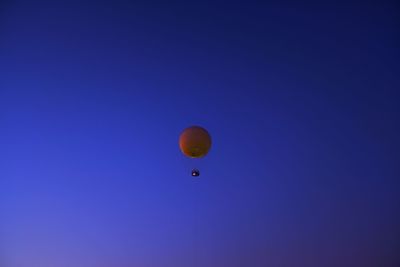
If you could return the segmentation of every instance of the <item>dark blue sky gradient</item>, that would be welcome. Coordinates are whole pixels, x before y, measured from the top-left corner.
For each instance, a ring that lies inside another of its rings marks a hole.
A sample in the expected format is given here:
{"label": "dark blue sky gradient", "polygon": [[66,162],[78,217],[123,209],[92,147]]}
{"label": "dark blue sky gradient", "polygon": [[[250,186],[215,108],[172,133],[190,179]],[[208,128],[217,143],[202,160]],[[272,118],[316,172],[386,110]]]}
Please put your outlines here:
{"label": "dark blue sky gradient", "polygon": [[[393,2],[378,1],[374,4],[304,4],[289,5],[246,1],[226,3],[217,2],[85,1],[2,1],[0,8],[0,267],[223,267],[339,267],[400,266],[400,145],[399,6]],[[210,154],[202,160],[188,160],[180,153],[177,141],[181,130],[193,124],[202,125],[210,131],[214,142]],[[203,173],[196,182],[190,176],[191,167],[198,167]]]}

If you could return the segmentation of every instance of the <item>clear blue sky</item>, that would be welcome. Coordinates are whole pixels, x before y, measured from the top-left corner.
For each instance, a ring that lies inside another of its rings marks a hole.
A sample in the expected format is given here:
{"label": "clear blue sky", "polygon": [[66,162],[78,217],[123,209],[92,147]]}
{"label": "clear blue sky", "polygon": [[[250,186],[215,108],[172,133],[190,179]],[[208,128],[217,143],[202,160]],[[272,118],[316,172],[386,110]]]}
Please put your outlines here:
{"label": "clear blue sky", "polygon": [[[1,1],[0,10],[0,267],[7,267],[295,267],[395,267],[400,265],[400,163],[399,88],[400,7],[393,2],[377,0],[375,4],[298,4],[206,1],[155,2],[151,1],[16,1]],[[213,136],[213,146],[208,156],[199,162],[185,159],[178,149],[178,136],[184,128],[194,124],[203,125]],[[199,167],[203,174],[195,182],[190,175],[191,167]]]}

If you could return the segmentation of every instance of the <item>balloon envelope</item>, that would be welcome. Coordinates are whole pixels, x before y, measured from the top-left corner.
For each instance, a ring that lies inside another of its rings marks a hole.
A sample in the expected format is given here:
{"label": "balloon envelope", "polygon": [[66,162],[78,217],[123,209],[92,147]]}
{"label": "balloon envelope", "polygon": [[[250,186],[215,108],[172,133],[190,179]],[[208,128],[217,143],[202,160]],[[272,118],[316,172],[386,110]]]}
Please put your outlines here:
{"label": "balloon envelope", "polygon": [[199,126],[192,126],[185,129],[181,134],[179,140],[179,145],[182,152],[185,156],[193,158],[199,158],[205,156],[208,152],[211,146],[211,137],[207,130]]}

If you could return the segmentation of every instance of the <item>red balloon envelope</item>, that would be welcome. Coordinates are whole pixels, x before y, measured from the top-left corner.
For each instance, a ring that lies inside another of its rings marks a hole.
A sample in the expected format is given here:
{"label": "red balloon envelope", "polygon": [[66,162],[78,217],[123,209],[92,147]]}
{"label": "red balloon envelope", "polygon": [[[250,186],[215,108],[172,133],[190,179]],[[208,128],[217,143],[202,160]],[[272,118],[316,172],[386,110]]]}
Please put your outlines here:
{"label": "red balloon envelope", "polygon": [[185,156],[193,158],[200,158],[205,156],[208,152],[211,146],[211,137],[207,130],[199,126],[192,126],[185,129],[181,134],[179,140],[179,145],[182,152]]}

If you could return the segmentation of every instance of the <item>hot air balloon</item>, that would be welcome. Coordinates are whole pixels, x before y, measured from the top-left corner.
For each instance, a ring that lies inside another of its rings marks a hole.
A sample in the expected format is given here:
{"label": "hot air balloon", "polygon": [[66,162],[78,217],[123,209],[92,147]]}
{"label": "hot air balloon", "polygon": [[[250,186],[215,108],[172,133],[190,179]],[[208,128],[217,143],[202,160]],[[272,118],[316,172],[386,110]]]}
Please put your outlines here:
{"label": "hot air balloon", "polygon": [[[209,151],[211,147],[211,137],[207,130],[202,127],[198,126],[192,126],[183,130],[179,138],[179,146],[182,153],[186,156],[193,159],[205,157]],[[200,175],[200,171],[197,169],[192,169],[192,176],[196,177]]]}

